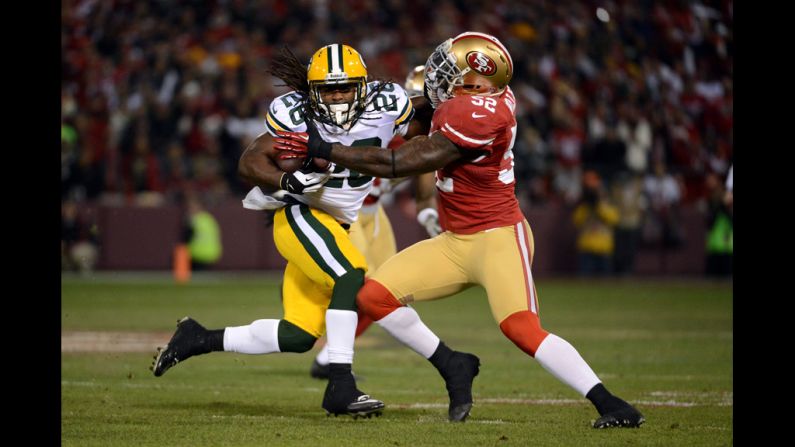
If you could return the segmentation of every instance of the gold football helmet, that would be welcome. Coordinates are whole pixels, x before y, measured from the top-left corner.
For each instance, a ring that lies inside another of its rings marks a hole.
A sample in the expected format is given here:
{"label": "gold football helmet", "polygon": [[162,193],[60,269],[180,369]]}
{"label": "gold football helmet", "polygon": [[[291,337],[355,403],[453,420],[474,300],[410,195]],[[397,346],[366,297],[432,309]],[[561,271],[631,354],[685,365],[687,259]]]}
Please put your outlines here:
{"label": "gold football helmet", "polygon": [[[367,69],[363,59],[357,51],[348,45],[340,44],[331,44],[318,49],[311,58],[307,70],[307,77],[310,93],[310,104],[318,114],[321,121],[340,126],[352,125],[364,109],[367,85]],[[329,85],[345,85],[354,83],[356,90],[355,97],[350,103],[338,104],[328,104],[324,103],[318,89]]]}
{"label": "gold football helmet", "polygon": [[[468,90],[484,95],[492,96],[501,94],[507,86],[513,76],[513,66],[510,54],[498,39],[490,35],[477,32],[465,32],[440,44],[429,57],[425,66],[425,84],[429,98],[434,108],[452,97],[454,88],[464,85],[466,76]],[[488,80],[480,85],[477,81]]]}
{"label": "gold football helmet", "polygon": [[404,88],[409,96],[423,95],[425,66],[423,65],[418,65],[409,72],[404,83]]}

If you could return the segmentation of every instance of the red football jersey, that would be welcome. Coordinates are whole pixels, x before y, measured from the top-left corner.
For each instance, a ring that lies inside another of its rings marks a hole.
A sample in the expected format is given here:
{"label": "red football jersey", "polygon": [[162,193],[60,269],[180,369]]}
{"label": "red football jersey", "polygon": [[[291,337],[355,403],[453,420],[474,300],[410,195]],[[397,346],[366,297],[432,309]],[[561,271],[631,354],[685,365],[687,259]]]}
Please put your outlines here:
{"label": "red football jersey", "polygon": [[475,152],[474,157],[460,159],[436,171],[436,184],[439,194],[439,205],[440,223],[443,229],[462,234],[471,234],[488,229],[516,224],[524,218],[515,195],[514,163],[512,150],[516,136],[515,97],[508,87],[503,94],[497,97],[479,96],[459,96],[443,102],[434,113],[430,133],[440,132],[463,150]]}

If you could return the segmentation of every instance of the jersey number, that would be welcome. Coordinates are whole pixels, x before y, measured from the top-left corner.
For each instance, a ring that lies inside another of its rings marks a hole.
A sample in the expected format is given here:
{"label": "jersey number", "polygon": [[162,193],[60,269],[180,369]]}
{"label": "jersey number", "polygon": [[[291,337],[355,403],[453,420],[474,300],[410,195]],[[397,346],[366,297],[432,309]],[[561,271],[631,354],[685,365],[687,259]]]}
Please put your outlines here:
{"label": "jersey number", "polygon": [[303,116],[301,112],[300,101],[301,97],[296,92],[281,98],[282,101],[287,108],[297,105],[293,109],[289,110],[289,115],[293,125],[297,126],[301,124],[305,121]]}
{"label": "jersey number", "polygon": [[493,98],[477,96],[473,96],[471,99],[472,104],[476,106],[481,106],[485,108],[490,112],[495,113],[496,109],[495,108],[497,101]]}
{"label": "jersey number", "polygon": [[[374,99],[373,105],[375,111],[397,111],[397,98],[394,94],[390,94],[378,93]],[[395,88],[394,84],[388,83],[383,86],[381,92],[394,92]]]}

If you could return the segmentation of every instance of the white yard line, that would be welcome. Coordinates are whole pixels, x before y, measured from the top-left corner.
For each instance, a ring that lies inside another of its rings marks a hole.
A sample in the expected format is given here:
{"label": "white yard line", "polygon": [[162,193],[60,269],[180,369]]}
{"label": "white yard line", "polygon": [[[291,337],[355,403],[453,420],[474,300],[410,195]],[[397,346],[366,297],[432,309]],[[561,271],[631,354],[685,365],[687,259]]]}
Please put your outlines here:
{"label": "white yard line", "polygon": [[61,333],[61,352],[154,352],[158,346],[164,346],[169,340],[172,334],[171,332],[116,332],[94,331],[69,331]]}

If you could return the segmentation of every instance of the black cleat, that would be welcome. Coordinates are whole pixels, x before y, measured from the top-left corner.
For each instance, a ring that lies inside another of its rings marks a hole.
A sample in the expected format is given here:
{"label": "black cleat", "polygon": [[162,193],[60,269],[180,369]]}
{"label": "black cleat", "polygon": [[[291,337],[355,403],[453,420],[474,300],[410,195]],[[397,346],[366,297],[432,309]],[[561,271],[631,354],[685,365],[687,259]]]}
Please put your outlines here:
{"label": "black cleat", "polygon": [[206,348],[205,342],[207,330],[201,325],[190,317],[185,317],[177,322],[177,329],[168,343],[165,347],[159,347],[153,364],[151,369],[156,377],[161,376],[170,368],[192,356],[209,352]]}
{"label": "black cleat", "polygon": [[322,408],[326,410],[327,414],[337,416],[341,414],[351,415],[355,418],[362,417],[380,416],[385,406],[383,402],[372,398],[358,389],[349,368],[345,373],[335,372],[330,372],[330,378],[325,391]]}
{"label": "black cleat", "polygon": [[[317,379],[324,380],[328,380],[330,367],[328,364],[324,365],[320,364],[315,358],[310,368],[310,376]],[[359,381],[365,381],[364,377],[353,373],[354,380]]]}
{"label": "black cleat", "polygon": [[450,358],[445,366],[440,372],[445,381],[446,386],[450,400],[448,412],[448,417],[451,422],[464,422],[469,415],[473,404],[472,391],[472,386],[475,376],[478,376],[480,362],[478,357],[472,354],[455,351]]}
{"label": "black cleat", "polygon": [[599,417],[593,424],[593,428],[599,428],[597,429],[616,427],[627,427],[636,428],[645,422],[644,416],[630,404],[622,401],[623,403],[622,407],[604,414]]}
{"label": "black cleat", "polygon": [[353,416],[354,418],[363,417],[370,418],[374,415],[378,417],[382,414],[382,411],[385,406],[383,402],[376,399],[372,399],[368,394],[362,394],[357,397],[355,401],[347,405],[346,409],[346,413]]}

